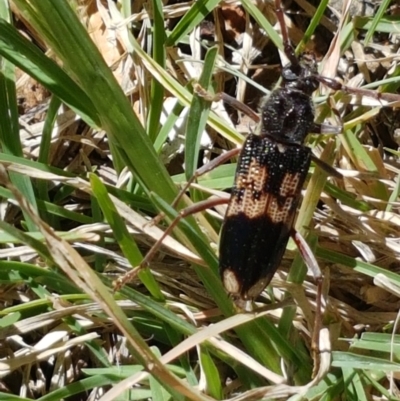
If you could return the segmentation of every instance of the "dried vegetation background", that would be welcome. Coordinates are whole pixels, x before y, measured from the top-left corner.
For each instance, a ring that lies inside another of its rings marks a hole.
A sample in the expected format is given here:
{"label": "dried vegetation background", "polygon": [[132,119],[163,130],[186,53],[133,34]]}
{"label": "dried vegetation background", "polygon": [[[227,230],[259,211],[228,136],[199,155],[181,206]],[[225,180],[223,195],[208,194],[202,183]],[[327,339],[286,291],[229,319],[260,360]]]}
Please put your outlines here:
{"label": "dried vegetation background", "polygon": [[[254,120],[223,101],[210,102],[196,93],[198,82],[210,93],[225,92],[258,112],[261,100],[278,82],[281,69],[279,30],[273,4],[267,1],[183,2],[82,0],[78,1],[18,0],[2,6],[0,27],[1,79],[1,159],[0,340],[0,399],[87,400],[138,399],[287,399],[301,394],[307,399],[369,399],[396,396],[400,368],[397,329],[400,280],[398,274],[400,249],[399,182],[398,52],[400,25],[400,10],[394,2],[330,2],[320,19],[315,9],[321,2],[289,1],[284,3],[289,36],[300,52],[311,52],[320,63],[321,74],[363,91],[321,89],[315,96],[317,121],[343,127],[343,134],[310,137],[308,144],[316,155],[336,168],[345,178],[330,177],[313,165],[296,226],[313,245],[325,278],[324,328],[321,346],[330,351],[319,357],[321,366],[314,366],[310,346],[315,310],[315,284],[291,244],[270,288],[257,301],[258,314],[237,314],[216,273],[218,233],[224,213],[223,206],[189,222],[165,240],[149,267],[136,272],[132,283],[115,293],[111,282],[137,265],[168,224],[154,226],[148,223],[160,210],[173,215],[168,207],[179,189],[196,168],[243,141],[243,135],[255,129]],[[190,194],[193,202],[212,196],[225,196],[233,181],[234,160],[199,178]]]}

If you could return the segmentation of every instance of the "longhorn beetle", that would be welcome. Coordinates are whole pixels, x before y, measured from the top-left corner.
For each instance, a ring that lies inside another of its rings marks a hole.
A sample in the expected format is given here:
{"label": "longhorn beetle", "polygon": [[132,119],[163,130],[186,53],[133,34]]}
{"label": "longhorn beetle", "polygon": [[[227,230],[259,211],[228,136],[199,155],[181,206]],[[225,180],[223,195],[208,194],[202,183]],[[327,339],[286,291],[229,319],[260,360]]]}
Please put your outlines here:
{"label": "longhorn beetle", "polygon": [[[312,159],[311,149],[303,144],[309,132],[320,132],[322,127],[314,124],[314,112],[310,95],[321,83],[335,90],[377,97],[374,92],[346,87],[334,80],[318,75],[314,61],[296,57],[294,50],[290,43],[282,9],[279,0],[275,0],[276,12],[281,29],[285,53],[290,63],[282,69],[282,85],[273,91],[261,108],[261,116],[258,132],[249,134],[240,152],[235,178],[234,185],[220,236],[219,257],[219,270],[224,287],[239,305],[255,299],[269,283],[280,264],[290,236],[294,239],[307,265],[314,273],[317,283],[317,316],[320,312],[322,276],[312,252],[303,238],[293,227],[296,211],[300,201],[301,193]],[[169,234],[182,218],[202,210],[221,204],[226,203],[226,199],[216,199],[181,210],[178,217],[173,221],[150,250],[139,267],[145,266],[152,258],[165,237]],[[198,170],[194,176],[189,180],[173,203],[174,208],[185,192],[198,177],[238,154],[239,150],[235,149],[220,156]],[[125,284],[137,273],[137,269],[133,269],[115,283],[117,288]],[[330,132],[338,132],[332,128]],[[391,100],[390,94],[386,99]]]}
{"label": "longhorn beetle", "polygon": [[[322,127],[313,123],[315,118],[311,95],[318,87],[321,80],[317,72],[314,59],[298,59],[289,40],[280,1],[275,0],[276,14],[281,27],[285,54],[289,62],[282,70],[282,79],[281,86],[273,91],[262,106],[258,132],[249,134],[245,141],[238,160],[234,185],[220,236],[219,259],[220,275],[226,290],[236,298],[243,301],[251,300],[257,297],[269,283],[280,264],[290,236],[292,236],[308,266],[313,272],[318,283],[317,304],[321,295],[321,274],[314,256],[305,241],[293,227],[296,212],[312,158],[312,150],[303,144],[309,131],[320,132]],[[323,79],[324,84],[331,81]]]}
{"label": "longhorn beetle", "polygon": [[[281,27],[284,45],[284,51],[290,63],[282,69],[282,86],[273,91],[261,108],[261,119],[257,133],[248,135],[240,152],[233,189],[220,236],[219,257],[219,270],[225,289],[240,305],[256,298],[269,283],[280,264],[290,236],[292,236],[308,266],[312,269],[318,283],[318,298],[321,292],[321,274],[314,256],[303,238],[292,228],[302,189],[310,166],[312,156],[311,149],[304,145],[304,141],[310,130],[320,131],[321,127],[314,124],[314,113],[311,96],[321,82],[331,86],[331,80],[318,76],[314,60],[299,61],[289,40],[282,9],[279,1],[275,0],[277,17]],[[195,179],[238,153],[239,149],[233,149],[199,169],[191,180],[187,183],[173,203],[174,208]],[[180,211],[179,216],[169,226],[162,237],[158,240],[145,257],[141,266],[149,262],[162,241],[183,217],[204,209],[203,203]],[[134,269],[116,282],[117,288],[128,282],[137,270]],[[217,199],[205,204],[210,207],[225,203],[226,199]]]}

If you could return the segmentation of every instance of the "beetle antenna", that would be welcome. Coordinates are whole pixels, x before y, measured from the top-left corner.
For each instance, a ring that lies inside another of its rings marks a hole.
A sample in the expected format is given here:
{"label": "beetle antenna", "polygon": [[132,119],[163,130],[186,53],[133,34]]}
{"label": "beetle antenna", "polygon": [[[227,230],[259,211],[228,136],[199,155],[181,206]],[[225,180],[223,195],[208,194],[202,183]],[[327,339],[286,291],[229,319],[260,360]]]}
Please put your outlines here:
{"label": "beetle antenna", "polygon": [[299,65],[299,61],[296,55],[293,47],[291,43],[289,38],[287,26],[284,19],[284,14],[281,2],[280,0],[275,0],[275,8],[276,15],[280,26],[283,42],[285,56],[290,60],[291,65],[295,67]]}

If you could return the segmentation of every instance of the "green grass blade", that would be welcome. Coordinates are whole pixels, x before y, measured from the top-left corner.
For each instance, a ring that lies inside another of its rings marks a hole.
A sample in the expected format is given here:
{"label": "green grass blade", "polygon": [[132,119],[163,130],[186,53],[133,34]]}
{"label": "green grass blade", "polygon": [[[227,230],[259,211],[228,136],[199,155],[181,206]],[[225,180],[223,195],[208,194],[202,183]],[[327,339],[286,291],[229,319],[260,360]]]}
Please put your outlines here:
{"label": "green grass blade", "polygon": [[[101,182],[99,178],[93,174],[91,174],[90,179],[92,188],[106,219],[110,225],[117,241],[123,253],[131,264],[133,268],[138,266],[141,262],[143,258],[141,253],[136,243],[133,238],[129,233],[127,228],[122,219],[119,215],[107,192],[105,185]],[[139,277],[148,290],[154,297],[160,301],[165,300],[158,285],[153,276],[147,267],[139,272]]]}
{"label": "green grass blade", "polygon": [[[211,103],[199,95],[194,95],[192,101],[187,122],[187,129],[185,139],[185,169],[186,179],[189,180],[194,174],[198,165],[198,159],[200,148],[200,142],[208,119]],[[218,47],[213,47],[207,51],[205,58],[204,67],[199,82],[202,88],[209,88],[214,70],[216,60],[218,53]]]}
{"label": "green grass blade", "polygon": [[[384,15],[391,2],[390,0],[383,0],[379,6],[378,10],[374,16],[371,22],[371,26],[369,28],[367,32],[364,40],[364,44],[367,45],[370,41],[376,30],[381,19]],[[392,31],[393,27],[391,27]]]}
{"label": "green grass blade", "polygon": [[199,347],[199,355],[200,353],[199,359],[201,367],[206,379],[207,387],[207,393],[211,395],[214,399],[219,400],[223,399],[223,393],[221,385],[221,378],[218,370],[213,360],[207,350],[203,349]]}
{"label": "green grass blade", "polygon": [[243,0],[242,3],[243,6],[246,10],[257,22],[261,26],[278,49],[283,50],[283,43],[281,38],[274,28],[268,20],[260,11],[252,1],[248,0]]}
{"label": "green grass blade", "polygon": [[167,39],[166,46],[170,46],[177,45],[180,40],[189,32],[199,25],[205,18],[216,6],[219,2],[219,0],[200,0],[195,2],[194,2],[188,12],[181,19]]}
{"label": "green grass blade", "polygon": [[320,22],[329,3],[329,0],[324,0],[319,2],[318,6],[305,32],[303,37],[298,45],[296,49],[296,53],[299,54],[304,51],[305,46],[310,40]]}
{"label": "green grass blade", "polygon": [[48,58],[30,42],[25,38],[13,27],[5,21],[0,19],[0,54],[5,58],[13,63],[33,77],[61,99],[72,108],[80,115],[91,125],[99,125],[100,122],[95,113],[95,108],[87,96],[75,82],[59,67],[52,60]]}
{"label": "green grass blade", "polygon": [[[22,148],[19,135],[18,110],[17,105],[15,82],[14,66],[6,60],[1,63],[0,80],[0,141],[3,151],[12,155],[22,157]],[[28,177],[14,172],[9,172],[10,178],[13,183],[24,195],[29,201],[33,208],[37,208],[36,199],[31,181]],[[26,224],[29,231],[36,231],[35,225],[29,217],[24,214]]]}
{"label": "green grass blade", "polygon": [[[45,164],[47,164],[49,160],[49,155],[51,143],[51,137],[53,128],[56,121],[58,111],[62,104],[59,98],[55,96],[53,96],[50,101],[49,108],[46,117],[43,129],[38,159],[38,162]],[[37,189],[38,197],[43,201],[49,201],[50,199],[48,192],[49,191],[48,184],[41,180],[37,182]],[[51,214],[44,210],[41,214],[42,219],[46,222],[53,227],[59,227],[59,220],[55,216]]]}
{"label": "green grass blade", "polygon": [[[1,147],[4,152],[17,156],[23,157],[22,147],[19,135],[18,109],[15,79],[15,66],[7,60],[1,60],[0,77],[0,139]],[[10,178],[13,183],[24,195],[33,207],[37,208],[36,200],[33,187],[29,178],[18,173],[10,172]],[[4,2],[0,8],[0,17],[10,22],[10,11],[8,7],[8,3]],[[27,215],[24,215],[26,224],[29,231],[37,230],[35,225]]]}
{"label": "green grass blade", "polygon": [[[166,54],[165,42],[166,40],[166,35],[164,27],[165,23],[163,15],[163,5],[161,0],[152,0],[154,21],[153,22],[153,32],[152,39],[153,59],[163,68],[165,68]],[[160,128],[160,118],[162,110],[162,106],[164,101],[164,89],[161,83],[156,80],[152,80],[150,92],[150,106],[148,120],[148,130],[150,138],[153,142],[157,138]]]}

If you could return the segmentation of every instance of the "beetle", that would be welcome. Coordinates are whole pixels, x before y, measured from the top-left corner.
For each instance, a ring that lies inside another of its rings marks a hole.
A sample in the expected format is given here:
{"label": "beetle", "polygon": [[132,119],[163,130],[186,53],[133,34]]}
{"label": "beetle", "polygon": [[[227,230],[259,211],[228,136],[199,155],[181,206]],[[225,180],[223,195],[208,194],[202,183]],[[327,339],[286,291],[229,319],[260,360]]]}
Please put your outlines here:
{"label": "beetle", "polygon": [[[311,58],[298,59],[289,40],[279,0],[275,0],[277,16],[281,26],[285,53],[290,63],[282,69],[282,85],[272,92],[261,108],[261,116],[258,132],[249,134],[246,139],[242,148],[229,151],[199,169],[185,185],[171,206],[176,207],[183,194],[197,178],[236,155],[240,152],[233,188],[220,236],[219,255],[219,270],[224,287],[235,300],[238,306],[257,297],[269,283],[280,264],[290,236],[294,239],[307,264],[311,269],[320,284],[321,274],[314,256],[302,236],[294,230],[293,225],[303,186],[311,163],[312,155],[311,149],[303,144],[310,130],[320,131],[321,127],[315,124],[311,95],[321,82],[330,85],[330,80],[318,76],[315,61]],[[226,199],[216,199],[180,211],[178,216],[169,226],[146,255],[139,268],[148,264],[166,236],[170,233],[182,218],[207,208],[226,203]],[[117,289],[129,281],[137,272],[136,268],[118,280],[115,285]],[[199,87],[194,88],[199,95],[206,97],[207,93]]]}
{"label": "beetle", "polygon": [[[245,302],[254,300],[269,283],[280,264],[290,236],[295,241],[307,266],[312,270],[318,285],[317,302],[321,302],[320,298],[322,277],[318,264],[311,250],[303,238],[293,227],[296,211],[301,199],[301,192],[312,160],[325,169],[329,174],[340,176],[334,169],[315,158],[310,149],[304,145],[305,139],[309,132],[320,133],[322,126],[314,123],[314,111],[311,99],[312,93],[320,83],[334,90],[374,98],[383,105],[400,100],[398,95],[345,86],[335,80],[318,74],[315,61],[306,54],[298,58],[290,42],[280,1],[275,0],[276,13],[281,29],[285,54],[289,62],[282,70],[282,85],[272,92],[261,108],[261,117],[258,131],[248,135],[242,148],[229,151],[200,168],[184,186],[171,206],[175,208],[186,191],[197,178],[240,153],[231,196],[220,236],[219,255],[219,271],[224,287],[240,307]],[[169,235],[182,218],[205,209],[227,202],[224,198],[201,203],[179,211],[179,215],[175,218],[146,255],[140,265],[119,279],[115,284],[116,290],[136,276],[138,270],[148,264],[162,243],[165,237]],[[340,128],[325,126],[324,133],[340,133]],[[199,95],[208,96],[200,90],[194,88]],[[160,215],[154,220],[159,221]]]}
{"label": "beetle", "polygon": [[305,138],[314,126],[314,112],[311,95],[319,85],[315,63],[298,60],[290,43],[285,42],[285,52],[290,62],[282,69],[282,85],[272,92],[261,108],[261,119],[258,131],[247,136],[238,160],[233,189],[220,236],[219,257],[220,274],[225,288],[234,297],[245,301],[256,298],[269,283],[280,264],[290,236],[293,232],[294,219],[311,161],[311,149],[304,145]]}

